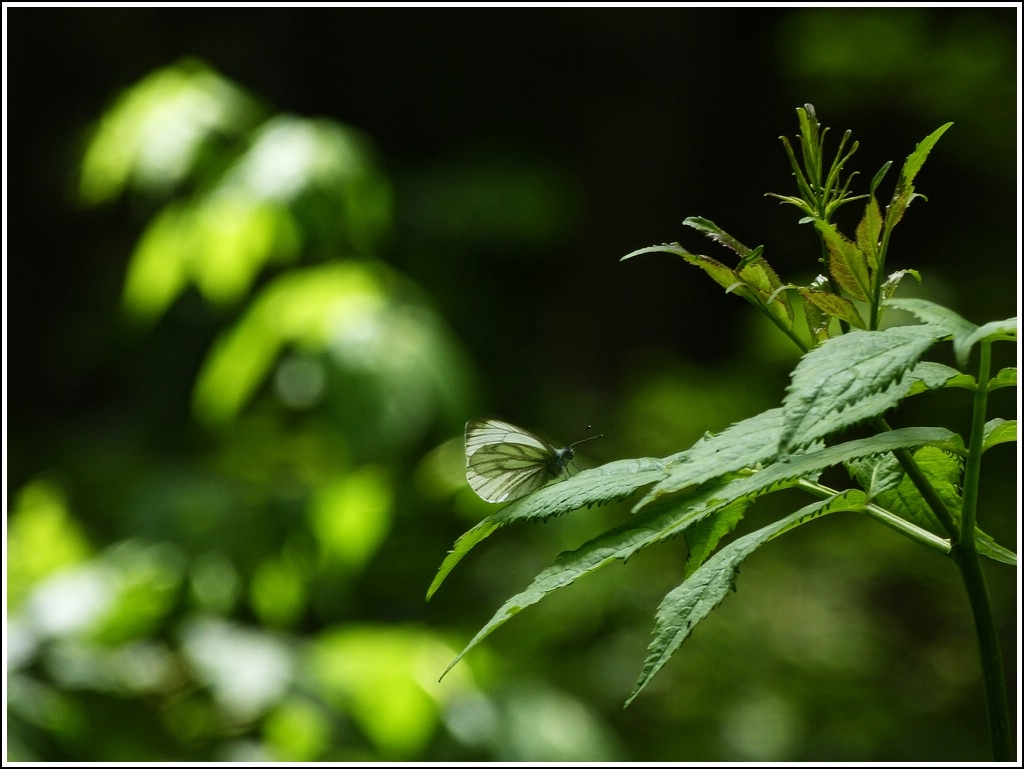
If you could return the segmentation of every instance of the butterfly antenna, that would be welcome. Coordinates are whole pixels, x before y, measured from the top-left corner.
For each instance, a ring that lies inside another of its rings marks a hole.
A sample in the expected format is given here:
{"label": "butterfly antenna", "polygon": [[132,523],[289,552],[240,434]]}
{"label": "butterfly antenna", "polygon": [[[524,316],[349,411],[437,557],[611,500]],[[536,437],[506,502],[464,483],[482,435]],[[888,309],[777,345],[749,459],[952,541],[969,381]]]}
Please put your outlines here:
{"label": "butterfly antenna", "polygon": [[[571,448],[583,442],[595,439],[604,437],[604,434],[598,434],[580,439],[570,445],[570,449]],[[584,431],[585,432],[590,430],[592,426],[587,425]]]}

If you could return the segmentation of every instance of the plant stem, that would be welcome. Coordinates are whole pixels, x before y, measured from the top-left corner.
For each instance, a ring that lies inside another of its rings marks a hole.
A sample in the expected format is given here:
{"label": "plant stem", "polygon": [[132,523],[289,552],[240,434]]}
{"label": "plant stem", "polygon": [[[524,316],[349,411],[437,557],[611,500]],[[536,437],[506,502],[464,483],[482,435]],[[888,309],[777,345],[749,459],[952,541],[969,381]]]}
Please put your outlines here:
{"label": "plant stem", "polygon": [[987,588],[975,544],[975,527],[980,476],[980,464],[983,445],[991,362],[991,343],[985,340],[980,346],[980,361],[977,387],[974,400],[968,456],[965,469],[961,534],[960,541],[954,545],[952,554],[961,574],[971,607],[978,637],[984,689],[992,743],[993,759],[997,761],[1008,761],[1012,759],[1011,732],[1004,669],[996,625]]}
{"label": "plant stem", "polygon": [[870,301],[869,330],[877,330],[881,319],[882,288],[885,280],[885,263],[892,229],[886,225],[882,234],[882,239],[878,251],[878,262],[875,268],[874,287]]}
{"label": "plant stem", "polygon": [[1010,761],[1014,758],[1004,669],[998,636],[989,596],[976,549],[972,540],[954,547],[953,556],[958,566],[965,586],[975,623],[981,660],[983,685],[990,730],[993,761]]}
{"label": "plant stem", "polygon": [[985,420],[991,368],[991,341],[982,341],[979,346],[980,352],[979,372],[974,397],[971,428],[964,480],[962,520],[962,542],[973,541],[977,513],[977,505],[980,482],[980,474],[981,456],[983,451]]}
{"label": "plant stem", "polygon": [[[1010,761],[1013,754],[1004,667],[991,603],[975,544],[974,538],[980,468],[991,361],[990,343],[984,341],[981,346],[981,361],[973,409],[970,440],[965,471],[963,503],[960,527],[908,451],[893,451],[894,455],[925,501],[950,535],[951,548],[949,552],[960,572],[971,608],[979,644],[984,692],[989,723],[993,757],[997,761]],[[882,418],[875,421],[879,429],[891,429]]]}
{"label": "plant stem", "polygon": [[[945,555],[949,555],[951,548],[950,543],[939,536],[928,531],[873,503],[869,503],[862,508],[865,514],[916,542]],[[840,492],[817,482],[805,480],[798,482],[801,488],[818,497],[825,498],[838,495]]]}

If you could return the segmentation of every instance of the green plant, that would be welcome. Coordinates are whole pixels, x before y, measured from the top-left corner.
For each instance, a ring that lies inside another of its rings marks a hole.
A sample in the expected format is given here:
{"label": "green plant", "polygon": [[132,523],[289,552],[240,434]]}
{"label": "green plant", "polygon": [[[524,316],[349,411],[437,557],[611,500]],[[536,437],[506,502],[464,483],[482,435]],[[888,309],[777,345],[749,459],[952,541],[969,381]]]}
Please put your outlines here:
{"label": "green plant", "polygon": [[[1016,339],[1016,318],[975,326],[946,307],[921,299],[893,299],[894,292],[911,270],[887,271],[891,233],[915,198],[914,180],[948,123],[925,138],[904,163],[889,204],[882,210],[875,195],[892,163],[887,163],[873,178],[866,195],[852,195],[845,166],[858,147],[847,131],[832,162],[825,160],[825,135],[810,104],[799,110],[798,150],[782,138],[797,184],[797,196],[773,196],[798,207],[820,236],[823,273],[805,287],[783,283],[765,259],[763,247],[749,248],[706,219],[690,218],[683,222],[739,256],[735,268],[672,243],[640,249],[622,259],[650,252],[672,253],[705,271],[717,284],[747,300],[797,346],[802,354],[781,407],[758,414],[669,457],[617,460],[545,487],[499,510],[460,537],[428,590],[428,599],[470,549],[501,527],[516,521],[538,521],[643,492],[628,521],[561,555],[524,590],[505,602],[447,669],[518,612],[608,564],[626,560],[643,549],[682,534],[689,552],[681,584],[666,595],[659,608],[648,656],[627,706],[734,586],[739,566],[748,555],[782,534],[824,516],[843,511],[859,513],[893,529],[921,545],[948,556],[959,571],[972,609],[979,643],[994,757],[1006,761],[1011,755],[1011,733],[1001,657],[980,557],[1015,566],[1017,558],[977,527],[982,455],[992,446],[1016,439],[1016,421],[986,417],[989,392],[1017,384],[1015,367],[992,372],[992,344]],[[969,394],[974,402],[969,436],[964,437],[942,426],[890,427],[883,417],[906,399],[934,389]],[[803,491],[813,500],[770,525],[721,545],[755,500],[785,488]],[[851,238],[832,222],[837,208],[861,200],[865,210]],[[849,488],[830,488],[819,480],[823,470],[844,466],[851,480]],[[951,341],[957,367],[924,359],[938,344]],[[921,321],[913,325],[882,325],[888,310],[903,310]],[[869,428],[855,439],[842,433],[856,425]]]}

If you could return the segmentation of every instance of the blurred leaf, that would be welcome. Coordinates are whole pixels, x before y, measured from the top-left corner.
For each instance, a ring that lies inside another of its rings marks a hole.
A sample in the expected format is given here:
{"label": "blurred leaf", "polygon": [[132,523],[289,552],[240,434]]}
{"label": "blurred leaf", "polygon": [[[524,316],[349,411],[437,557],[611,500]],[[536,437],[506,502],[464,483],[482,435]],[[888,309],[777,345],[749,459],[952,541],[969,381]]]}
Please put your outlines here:
{"label": "blurred leaf", "polygon": [[278,205],[236,195],[220,195],[194,201],[191,205],[171,204],[155,218],[140,239],[129,266],[123,300],[128,310],[146,321],[159,317],[190,283],[194,283],[207,300],[219,306],[234,303],[245,296],[259,273],[269,262],[292,260],[298,249],[298,236],[290,214]]}
{"label": "blurred leaf", "polygon": [[317,490],[310,504],[308,516],[322,554],[328,564],[340,564],[348,573],[358,573],[375,554],[390,530],[393,516],[393,490],[390,478],[379,467],[365,467],[333,480]]}
{"label": "blurred leaf", "polygon": [[230,197],[253,198],[288,210],[309,243],[318,250],[339,255],[351,253],[371,255],[392,226],[392,206],[390,184],[378,168],[372,141],[355,129],[332,120],[302,118],[290,115],[279,115],[266,122],[252,136],[250,146],[226,174],[219,187],[219,193]]}
{"label": "blurred leaf", "polygon": [[6,571],[7,603],[9,611],[18,609],[34,587],[47,577],[65,568],[83,563],[91,555],[91,548],[80,525],[69,513],[67,500],[62,489],[54,482],[42,477],[29,483],[17,492],[11,505],[7,525]]}
{"label": "blurred leaf", "polygon": [[306,699],[292,697],[285,700],[269,713],[263,725],[264,738],[276,761],[305,762],[317,760],[323,756],[331,742],[333,725],[330,716],[318,705]]}
{"label": "blurred leaf", "polygon": [[365,328],[386,306],[388,299],[382,280],[382,268],[360,263],[348,262],[292,271],[275,279],[257,295],[251,306],[235,326],[218,339],[198,375],[193,398],[196,415],[209,424],[224,424],[232,421],[268,374],[274,361],[288,344],[309,351],[326,349],[336,337]]}
{"label": "blurred leaf", "polygon": [[282,554],[266,558],[260,563],[251,577],[250,586],[250,605],[263,626],[272,627],[287,627],[296,624],[301,618],[307,606],[307,585],[309,568],[305,568],[286,548]]}
{"label": "blurred leaf", "polygon": [[439,718],[435,679],[438,654],[447,654],[447,648],[428,632],[408,628],[352,625],[324,632],[313,642],[308,660],[308,673],[324,698],[336,708],[349,713],[377,749],[379,759],[398,760],[420,754],[437,727]]}
{"label": "blurred leaf", "polygon": [[79,195],[86,204],[93,205],[112,199],[134,185],[147,194],[166,194],[195,171],[200,149],[219,134],[236,135],[253,122],[257,111],[255,103],[239,88],[193,58],[154,72],[124,92],[103,117],[83,157]]}
{"label": "blurred leaf", "polygon": [[282,638],[261,630],[242,627],[224,620],[200,617],[189,620],[182,628],[182,650],[200,681],[211,689],[217,703],[225,716],[245,722],[260,716],[280,700],[291,684],[295,673],[294,651]]}
{"label": "blurred leaf", "polygon": [[110,573],[110,604],[91,633],[93,638],[108,644],[119,644],[132,639],[150,637],[158,630],[176,604],[184,570],[184,559],[179,549],[170,543],[145,543],[134,540],[125,540],[103,554],[101,563]]}

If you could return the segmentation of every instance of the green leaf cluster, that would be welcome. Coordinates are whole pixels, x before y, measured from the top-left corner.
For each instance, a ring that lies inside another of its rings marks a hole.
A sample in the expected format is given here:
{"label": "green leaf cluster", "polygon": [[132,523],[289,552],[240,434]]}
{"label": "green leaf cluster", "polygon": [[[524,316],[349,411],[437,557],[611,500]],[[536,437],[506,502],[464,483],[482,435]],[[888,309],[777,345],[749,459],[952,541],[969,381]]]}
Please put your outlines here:
{"label": "green leaf cluster", "polygon": [[[539,521],[619,498],[638,497],[628,520],[560,555],[525,588],[503,604],[447,669],[521,610],[609,564],[626,561],[645,548],[683,537],[689,555],[679,585],[666,595],[656,613],[648,655],[627,704],[638,695],[704,618],[734,589],[740,564],[755,551],[788,531],[838,511],[861,514],[953,560],[960,569],[978,620],[988,685],[998,652],[986,644],[983,596],[976,567],[979,556],[1016,566],[1016,555],[976,527],[981,455],[993,446],[1016,439],[1016,421],[986,417],[987,393],[1016,384],[1016,368],[990,372],[992,344],[1016,341],[1016,317],[977,326],[947,308],[925,300],[891,298],[908,269],[885,273],[890,234],[916,196],[914,182],[928,155],[949,124],[928,135],[905,161],[891,198],[883,212],[875,196],[890,164],[876,174],[866,195],[853,195],[845,166],[858,147],[846,132],[831,163],[825,160],[825,136],[810,105],[799,110],[799,153],[783,138],[797,185],[797,196],[774,196],[798,207],[819,235],[824,273],[806,287],[784,283],[764,258],[764,247],[748,248],[709,220],[692,216],[683,222],[739,257],[734,267],[674,243],[638,249],[622,259],[653,252],[672,253],[704,271],[715,283],[753,305],[803,350],[780,406],[736,423],[717,435],[707,434],[691,447],[661,459],[620,460],[549,486],[496,512],[458,539],[429,589],[428,599],[469,551],[497,529],[515,521]],[[938,424],[890,428],[885,419],[906,399],[928,391],[973,398],[974,420],[966,437]],[[815,498],[771,524],[729,541],[729,536],[758,498],[791,489]],[[863,200],[864,212],[853,236],[843,235],[831,221],[839,206]],[[912,314],[920,323],[882,328],[880,321],[887,308]],[[823,471],[836,467],[846,469],[850,486],[835,489],[820,482]],[[925,358],[951,342],[956,368]],[[997,755],[1000,735],[992,728]],[[990,713],[999,693],[989,699]]]}

